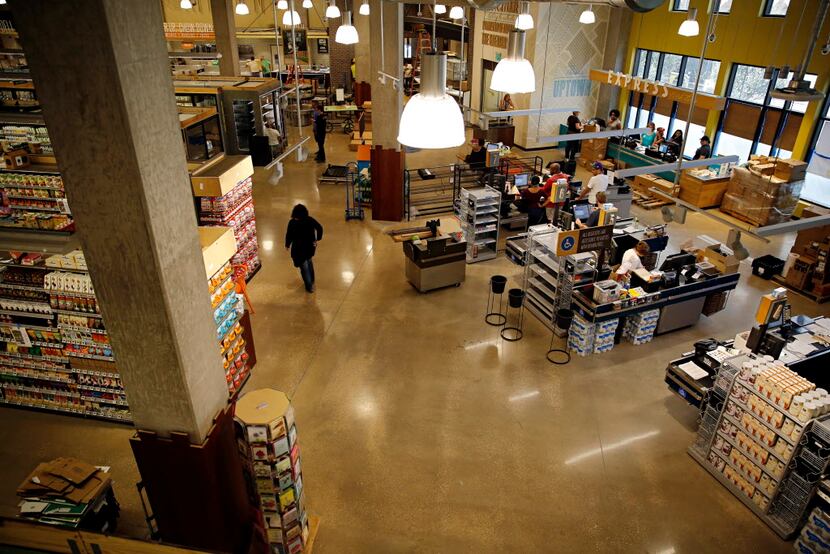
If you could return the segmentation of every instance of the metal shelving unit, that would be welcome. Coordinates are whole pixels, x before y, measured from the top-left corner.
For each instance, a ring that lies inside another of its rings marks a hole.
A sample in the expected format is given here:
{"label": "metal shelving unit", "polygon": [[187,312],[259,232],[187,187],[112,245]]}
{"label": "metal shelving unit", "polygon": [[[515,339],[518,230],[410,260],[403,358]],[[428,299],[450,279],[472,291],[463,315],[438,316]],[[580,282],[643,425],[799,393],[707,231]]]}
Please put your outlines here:
{"label": "metal shelving unit", "polygon": [[459,199],[455,206],[455,213],[461,225],[463,233],[467,242],[467,264],[496,258],[499,234],[500,208],[501,194],[497,190],[486,186],[481,188],[471,189],[462,189]]}

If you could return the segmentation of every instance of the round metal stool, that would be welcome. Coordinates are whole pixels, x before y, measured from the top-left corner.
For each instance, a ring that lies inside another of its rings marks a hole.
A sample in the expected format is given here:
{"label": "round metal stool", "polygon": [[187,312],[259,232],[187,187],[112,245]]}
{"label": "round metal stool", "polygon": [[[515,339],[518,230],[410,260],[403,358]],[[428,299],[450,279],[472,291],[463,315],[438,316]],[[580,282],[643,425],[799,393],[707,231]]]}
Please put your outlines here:
{"label": "round metal stool", "polygon": [[[500,336],[505,340],[510,341],[519,341],[523,336],[523,304],[525,293],[522,289],[516,288],[508,290],[508,305],[505,315],[505,322],[500,332]],[[513,310],[513,323],[509,325],[511,310]]]}
{"label": "round metal stool", "polygon": [[[490,286],[488,294],[488,298],[485,318],[485,322],[494,326],[502,326],[506,320],[506,315],[502,312],[503,300],[503,295],[507,281],[507,277],[500,275],[493,275],[490,279]],[[498,310],[494,312],[495,304],[495,299],[498,295]]]}

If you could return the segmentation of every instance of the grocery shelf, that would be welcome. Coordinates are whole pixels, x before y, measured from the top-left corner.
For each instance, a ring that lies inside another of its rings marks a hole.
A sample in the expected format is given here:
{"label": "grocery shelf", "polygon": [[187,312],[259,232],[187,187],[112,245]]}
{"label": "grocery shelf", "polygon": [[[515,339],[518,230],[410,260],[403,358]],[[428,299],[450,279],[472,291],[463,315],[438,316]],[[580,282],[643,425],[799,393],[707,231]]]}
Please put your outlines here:
{"label": "grocery shelf", "polygon": [[71,415],[132,425],[133,423],[130,418],[111,415],[93,413],[87,410],[75,410],[67,408],[55,406],[44,406],[28,403],[6,400],[8,399],[0,399],[0,404],[5,404],[45,412],[61,412]]}
{"label": "grocery shelf", "polygon": [[10,310],[6,310],[0,309],[0,315],[7,315],[23,317],[30,317],[47,319],[51,319],[54,315],[50,313],[48,314],[29,312],[19,312]]}
{"label": "grocery shelf", "polygon": [[79,312],[71,310],[53,309],[53,312],[57,314],[61,314],[81,317],[85,317],[102,318],[103,316],[97,313],[83,312]]}
{"label": "grocery shelf", "polygon": [[48,291],[41,286],[41,287],[26,285],[19,285],[11,283],[0,282],[0,288],[5,288],[13,290],[31,291],[36,292],[40,292],[47,293]]}
{"label": "grocery shelf", "polygon": [[115,358],[111,356],[107,356],[88,354],[73,351],[69,350],[70,351],[66,351],[67,356],[70,357],[89,359],[102,361],[115,362]]}
{"label": "grocery shelf", "polygon": [[[80,240],[70,231],[39,229],[32,229],[20,227],[0,227],[0,250],[32,252],[48,252],[58,254],[64,254],[80,248]],[[57,268],[48,268],[43,265],[27,265],[6,263],[1,265],[31,269],[53,270]]]}
{"label": "grocery shelf", "polygon": [[74,381],[66,379],[61,379],[55,376],[43,374],[44,375],[35,375],[27,373],[19,373],[6,368],[0,370],[0,376],[7,376],[22,379],[33,379],[46,381],[70,385],[75,385]]}
{"label": "grocery shelf", "polygon": [[64,330],[69,331],[81,332],[88,333],[93,333],[106,335],[109,333],[105,330],[101,330],[84,327],[71,326],[60,323],[58,325],[58,331]]}
{"label": "grocery shelf", "polygon": [[[40,211],[52,213],[66,213],[62,209],[58,208],[50,208],[31,206],[26,206],[15,204],[9,204],[8,207],[14,210],[29,211]],[[48,198],[43,200],[49,200]]]}

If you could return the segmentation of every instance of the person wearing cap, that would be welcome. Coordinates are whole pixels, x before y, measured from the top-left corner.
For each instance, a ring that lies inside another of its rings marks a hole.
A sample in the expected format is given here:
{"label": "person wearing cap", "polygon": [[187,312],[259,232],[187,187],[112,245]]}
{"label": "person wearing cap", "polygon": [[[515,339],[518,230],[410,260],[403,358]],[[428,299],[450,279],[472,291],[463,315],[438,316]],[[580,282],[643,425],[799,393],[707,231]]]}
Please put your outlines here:
{"label": "person wearing cap", "polygon": [[701,137],[700,142],[701,146],[696,150],[694,155],[693,160],[705,159],[711,157],[711,149],[709,136],[705,135]]}
{"label": "person wearing cap", "polygon": [[600,162],[594,162],[591,168],[592,176],[586,185],[581,188],[577,201],[587,197],[590,204],[597,205],[597,193],[606,191],[608,187],[608,176],[604,173],[604,168]]}
{"label": "person wearing cap", "polygon": [[628,250],[624,253],[621,264],[614,274],[616,279],[618,280],[629,273],[638,269],[644,268],[642,261],[642,258],[650,253],[650,248],[648,244],[640,240],[635,247]]}
{"label": "person wearing cap", "polygon": [[546,169],[549,171],[550,175],[545,182],[543,187],[545,200],[545,208],[547,217],[550,222],[552,220],[554,211],[553,194],[553,187],[561,178],[570,183],[571,176],[561,172],[560,164],[555,162],[550,162]]}
{"label": "person wearing cap", "polygon": [[642,146],[647,148],[652,146],[656,138],[655,125],[653,122],[648,122],[647,125],[648,131],[641,136],[641,142]]}
{"label": "person wearing cap", "polygon": [[578,228],[582,229],[590,227],[596,227],[599,222],[599,218],[601,210],[601,206],[607,203],[607,197],[605,191],[601,191],[596,194],[597,202],[597,206],[593,208],[591,212],[585,221],[577,219],[576,224]]}

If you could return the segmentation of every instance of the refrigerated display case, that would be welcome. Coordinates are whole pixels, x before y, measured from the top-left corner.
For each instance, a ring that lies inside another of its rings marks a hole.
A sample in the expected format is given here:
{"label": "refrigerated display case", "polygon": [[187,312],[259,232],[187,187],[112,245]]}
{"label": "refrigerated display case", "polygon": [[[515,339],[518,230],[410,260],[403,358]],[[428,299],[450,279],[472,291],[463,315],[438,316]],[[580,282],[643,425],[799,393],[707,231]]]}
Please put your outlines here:
{"label": "refrigerated display case", "polygon": [[178,107],[181,130],[188,162],[203,162],[211,159],[223,152],[223,141],[218,114],[216,108],[196,108]]}

